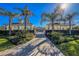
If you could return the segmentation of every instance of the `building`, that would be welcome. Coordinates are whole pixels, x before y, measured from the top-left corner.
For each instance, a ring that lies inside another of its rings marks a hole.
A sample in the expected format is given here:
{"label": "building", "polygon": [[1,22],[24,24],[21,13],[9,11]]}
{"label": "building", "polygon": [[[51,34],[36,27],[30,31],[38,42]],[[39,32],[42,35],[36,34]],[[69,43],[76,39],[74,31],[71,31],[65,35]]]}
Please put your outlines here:
{"label": "building", "polygon": [[[12,23],[11,26],[11,30],[24,30],[24,24],[14,23]],[[33,30],[34,28],[35,27],[31,24],[30,24],[26,26],[26,29],[29,30]],[[3,26],[4,30],[9,30],[9,26],[10,25],[6,24]]]}
{"label": "building", "polygon": [[[24,30],[24,26],[25,28],[24,23],[21,19],[18,23],[12,23],[11,26],[11,30]],[[26,24],[27,22],[26,30],[33,30],[34,29],[34,25],[32,25],[28,20],[27,20]],[[4,24],[3,29],[5,30],[9,30],[9,24]]]}
{"label": "building", "polygon": [[[23,30],[24,28],[22,24],[16,23],[12,23],[11,26],[11,30],[21,30],[19,29]],[[9,30],[9,25],[7,24],[4,25],[4,30]]]}
{"label": "building", "polygon": [[[54,23],[54,30],[65,30],[69,29],[69,24],[64,24]],[[49,25],[48,23],[45,27],[46,30],[52,30],[52,27],[51,22]],[[73,25],[74,25],[74,24],[73,23]]]}

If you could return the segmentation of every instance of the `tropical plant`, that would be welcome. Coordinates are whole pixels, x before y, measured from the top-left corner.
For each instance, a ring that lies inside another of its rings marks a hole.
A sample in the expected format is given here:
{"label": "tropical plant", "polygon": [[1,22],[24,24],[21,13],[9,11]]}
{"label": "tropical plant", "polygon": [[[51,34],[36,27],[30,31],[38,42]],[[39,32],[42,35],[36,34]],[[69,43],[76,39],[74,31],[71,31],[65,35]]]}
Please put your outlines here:
{"label": "tropical plant", "polygon": [[20,30],[24,29],[22,28],[23,24],[23,19],[19,17],[18,20],[19,18],[19,30]]}
{"label": "tropical plant", "polygon": [[72,26],[73,24],[72,25],[73,18],[77,15],[79,14],[75,12],[71,12],[73,13],[68,13],[65,17],[65,19],[69,21],[69,34],[71,35]]}
{"label": "tropical plant", "polygon": [[0,15],[3,16],[8,16],[9,18],[9,35],[11,35],[11,31],[12,19],[19,14],[12,12],[11,12],[7,10],[3,9],[5,8],[0,8]]}
{"label": "tropical plant", "polygon": [[54,12],[50,13],[42,13],[42,17],[41,22],[45,21],[49,21],[53,24],[51,24],[52,26],[52,30],[54,30],[54,20],[55,22],[59,15],[60,18],[58,19],[59,21],[62,20],[62,15],[63,9],[62,11],[59,4],[54,10]]}
{"label": "tropical plant", "polygon": [[72,28],[75,30],[79,30],[79,26],[76,26]]}
{"label": "tropical plant", "polygon": [[43,13],[42,16],[42,22],[45,21],[51,21],[52,25],[52,30],[54,30],[54,23],[55,19],[58,15],[59,14],[51,13],[52,14],[48,13]]}
{"label": "tropical plant", "polygon": [[27,9],[29,8],[26,6],[23,8],[14,8],[17,10],[21,11],[21,12],[20,16],[24,16],[24,29],[26,32],[26,28],[27,24],[25,24],[29,21],[28,18],[29,16],[33,15],[31,11]]}

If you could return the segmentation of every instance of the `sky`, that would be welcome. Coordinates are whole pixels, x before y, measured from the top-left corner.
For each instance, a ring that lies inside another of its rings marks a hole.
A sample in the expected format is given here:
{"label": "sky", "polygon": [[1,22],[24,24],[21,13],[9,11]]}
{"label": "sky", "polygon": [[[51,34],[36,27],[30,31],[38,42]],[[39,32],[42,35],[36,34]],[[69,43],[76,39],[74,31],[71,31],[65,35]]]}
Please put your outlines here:
{"label": "sky", "polygon": [[[29,16],[29,21],[35,26],[37,27],[42,26],[43,27],[47,24],[45,23],[44,23],[41,25],[40,26],[41,14],[45,12],[48,13],[50,13],[54,11],[54,8],[58,5],[54,3],[0,3],[0,7],[2,7],[9,11],[16,12],[14,13],[20,12],[20,11],[13,9],[16,7],[23,8],[25,5],[29,7],[28,8],[33,14],[34,12],[34,15],[30,17]],[[65,13],[68,13],[74,11],[79,12],[79,4],[68,4],[68,6],[65,11]],[[9,17],[7,16],[0,16],[0,26],[5,25],[3,24],[8,24],[9,22]],[[79,23],[79,16],[74,17],[75,20],[74,23],[77,24]],[[13,23],[18,22],[18,20],[16,17],[14,20],[13,18]]]}

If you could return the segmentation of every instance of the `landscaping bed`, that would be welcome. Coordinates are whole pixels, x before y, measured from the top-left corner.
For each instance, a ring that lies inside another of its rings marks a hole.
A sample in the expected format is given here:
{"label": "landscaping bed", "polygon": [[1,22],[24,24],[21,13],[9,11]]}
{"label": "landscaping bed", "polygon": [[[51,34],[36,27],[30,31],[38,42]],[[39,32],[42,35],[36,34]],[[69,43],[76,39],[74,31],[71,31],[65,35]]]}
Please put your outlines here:
{"label": "landscaping bed", "polygon": [[16,45],[23,44],[33,39],[35,36],[33,33],[28,32],[24,33],[20,32],[17,32],[16,35],[6,36],[0,38],[0,51],[2,51],[8,49],[9,49],[16,46]]}
{"label": "landscaping bed", "polygon": [[69,56],[79,56],[79,41],[78,37],[77,39],[78,35],[64,35],[64,33],[58,32],[50,32],[52,33],[47,33],[47,35],[46,35],[50,40],[50,41],[56,45],[61,51],[61,53],[62,51],[64,55]]}

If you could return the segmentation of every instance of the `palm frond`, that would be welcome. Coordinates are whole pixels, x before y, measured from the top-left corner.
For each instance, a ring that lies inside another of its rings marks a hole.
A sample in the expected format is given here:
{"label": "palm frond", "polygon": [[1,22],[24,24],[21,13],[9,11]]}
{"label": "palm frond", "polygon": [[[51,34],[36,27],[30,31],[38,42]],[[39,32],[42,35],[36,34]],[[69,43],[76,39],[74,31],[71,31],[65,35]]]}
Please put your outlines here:
{"label": "palm frond", "polygon": [[0,11],[7,11],[5,9],[0,7]]}
{"label": "palm frond", "polygon": [[28,8],[25,4],[24,9],[24,10],[28,10]]}
{"label": "palm frond", "polygon": [[60,8],[60,5],[58,4],[54,11],[55,14]]}
{"label": "palm frond", "polygon": [[67,14],[65,18],[68,20],[70,20],[77,15],[79,14],[75,12],[73,12],[68,14]]}
{"label": "palm frond", "polygon": [[0,15],[3,16],[6,14],[0,11]]}
{"label": "palm frond", "polygon": [[21,8],[13,8],[15,9],[22,12],[25,11]]}

